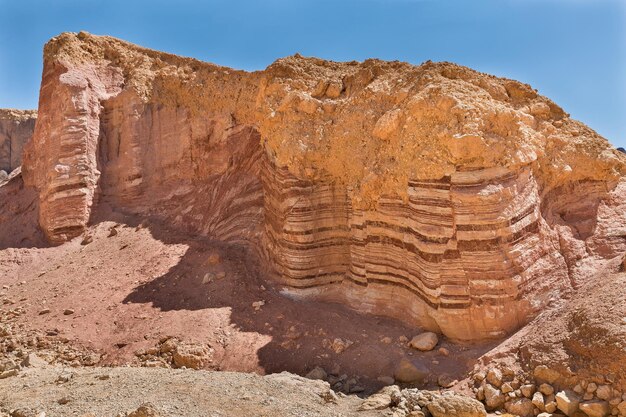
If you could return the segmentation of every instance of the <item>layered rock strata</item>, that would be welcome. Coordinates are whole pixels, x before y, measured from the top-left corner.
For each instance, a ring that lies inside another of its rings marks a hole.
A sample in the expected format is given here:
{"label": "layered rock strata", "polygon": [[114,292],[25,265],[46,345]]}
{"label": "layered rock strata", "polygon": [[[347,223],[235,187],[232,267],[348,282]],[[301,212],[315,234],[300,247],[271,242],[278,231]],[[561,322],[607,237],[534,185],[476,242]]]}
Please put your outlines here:
{"label": "layered rock strata", "polygon": [[479,339],[499,336],[524,324],[544,306],[584,280],[586,267],[622,255],[626,250],[623,188],[626,157],[593,131],[570,118],[562,109],[527,85],[483,74],[454,64],[428,62],[419,66],[374,60],[340,63],[296,56],[280,59],[263,71],[248,73],[141,48],[109,37],[81,34],[64,33],[46,44],[38,123],[24,161],[25,182],[39,190],[41,227],[51,241],[58,244],[81,234],[99,200],[138,214],[160,216],[181,227],[225,241],[246,244],[258,251],[267,272],[294,294],[347,302],[360,310],[396,316],[457,339]]}
{"label": "layered rock strata", "polygon": [[9,173],[21,165],[22,157],[22,150],[27,141],[32,137],[37,116],[37,112],[33,110],[0,109],[0,170]]}

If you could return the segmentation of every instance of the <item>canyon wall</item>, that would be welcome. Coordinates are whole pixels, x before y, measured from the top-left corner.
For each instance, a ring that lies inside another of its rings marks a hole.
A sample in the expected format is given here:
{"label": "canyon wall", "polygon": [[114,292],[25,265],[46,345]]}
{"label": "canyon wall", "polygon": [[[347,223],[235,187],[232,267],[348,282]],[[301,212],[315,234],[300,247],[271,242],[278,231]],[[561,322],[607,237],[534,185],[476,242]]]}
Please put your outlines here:
{"label": "canyon wall", "polygon": [[588,270],[626,252],[625,155],[612,148],[608,142],[527,85],[481,73],[450,63],[413,64],[378,61],[336,63],[297,55],[279,60],[263,71],[249,73],[149,50],[113,38],[64,33],[46,44],[38,121],[33,140],[27,146],[23,171],[26,184],[37,189],[40,202],[39,223],[49,240],[57,245],[83,233],[95,206],[102,201],[125,211],[160,217],[176,227],[255,249],[265,272],[292,294],[348,303],[358,310],[393,316],[462,340],[498,337],[523,325],[549,303],[583,282]]}
{"label": "canyon wall", "polygon": [[22,159],[22,150],[27,141],[32,137],[37,116],[37,111],[25,110],[0,109],[0,170],[9,173],[21,165]]}

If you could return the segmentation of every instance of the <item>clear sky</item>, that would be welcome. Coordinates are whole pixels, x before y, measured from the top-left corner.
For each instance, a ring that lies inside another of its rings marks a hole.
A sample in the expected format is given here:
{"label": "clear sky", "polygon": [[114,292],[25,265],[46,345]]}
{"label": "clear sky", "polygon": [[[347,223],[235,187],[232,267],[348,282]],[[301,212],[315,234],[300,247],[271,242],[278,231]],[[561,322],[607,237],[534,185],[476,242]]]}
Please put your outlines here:
{"label": "clear sky", "polygon": [[417,64],[427,60],[456,62],[486,72],[527,82],[555,101],[574,117],[584,122],[609,139],[614,145],[626,147],[626,0],[240,0],[174,1],[152,0],[0,0],[0,107],[36,108],[42,65],[42,48],[46,40],[62,32],[86,30],[91,33],[112,35],[144,46],[246,70],[262,69],[278,58],[296,53],[335,60],[363,60],[370,57],[406,61]]}

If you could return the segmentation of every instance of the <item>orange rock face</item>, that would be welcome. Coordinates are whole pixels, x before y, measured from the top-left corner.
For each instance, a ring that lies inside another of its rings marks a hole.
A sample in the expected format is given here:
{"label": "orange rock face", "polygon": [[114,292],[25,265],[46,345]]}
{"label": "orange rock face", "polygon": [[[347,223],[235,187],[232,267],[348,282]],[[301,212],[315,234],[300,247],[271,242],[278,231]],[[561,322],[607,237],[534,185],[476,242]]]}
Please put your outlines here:
{"label": "orange rock face", "polygon": [[180,227],[232,243],[251,245],[258,252],[267,272],[296,296],[318,297],[347,303],[360,310],[395,316],[458,340],[481,339],[499,336],[520,327],[551,301],[584,281],[587,270],[625,253],[626,203],[626,156],[526,84],[487,75],[449,63],[425,63],[420,66],[375,60],[339,63],[295,56],[278,60],[264,71],[248,73],[137,47],[112,38],[68,33],[52,39],[46,46],[39,115],[33,141],[27,147],[23,170],[26,183],[39,190],[41,227],[51,241],[58,244],[81,234],[96,204],[103,202],[128,212],[161,217]]}
{"label": "orange rock face", "polygon": [[0,109],[0,170],[9,173],[21,165],[22,154],[22,150],[27,141],[31,139],[34,129],[37,115],[37,111],[28,111],[8,109]]}

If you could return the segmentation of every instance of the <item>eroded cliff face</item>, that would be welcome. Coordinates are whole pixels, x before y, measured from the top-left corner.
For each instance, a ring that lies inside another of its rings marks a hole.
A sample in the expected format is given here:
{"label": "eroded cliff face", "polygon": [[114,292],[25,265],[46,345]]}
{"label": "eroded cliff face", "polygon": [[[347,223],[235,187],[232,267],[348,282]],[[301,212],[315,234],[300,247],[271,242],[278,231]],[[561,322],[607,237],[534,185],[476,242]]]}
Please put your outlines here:
{"label": "eroded cliff face", "polygon": [[279,60],[263,71],[248,73],[137,47],[112,38],[68,33],[52,39],[46,46],[38,121],[33,141],[28,145],[23,169],[26,183],[39,190],[41,227],[52,242],[61,243],[82,233],[96,203],[102,201],[134,213],[159,216],[180,227],[224,241],[248,245],[258,251],[265,270],[294,294],[346,302],[360,310],[391,315],[465,341],[499,336],[526,323],[540,309],[583,281],[587,270],[626,252],[625,155],[529,86],[448,63],[426,63],[419,66],[374,60],[339,63],[295,56]]}
{"label": "eroded cliff face", "polygon": [[0,109],[0,170],[9,173],[21,165],[22,157],[22,150],[27,141],[32,137],[37,116],[37,112],[33,110]]}

